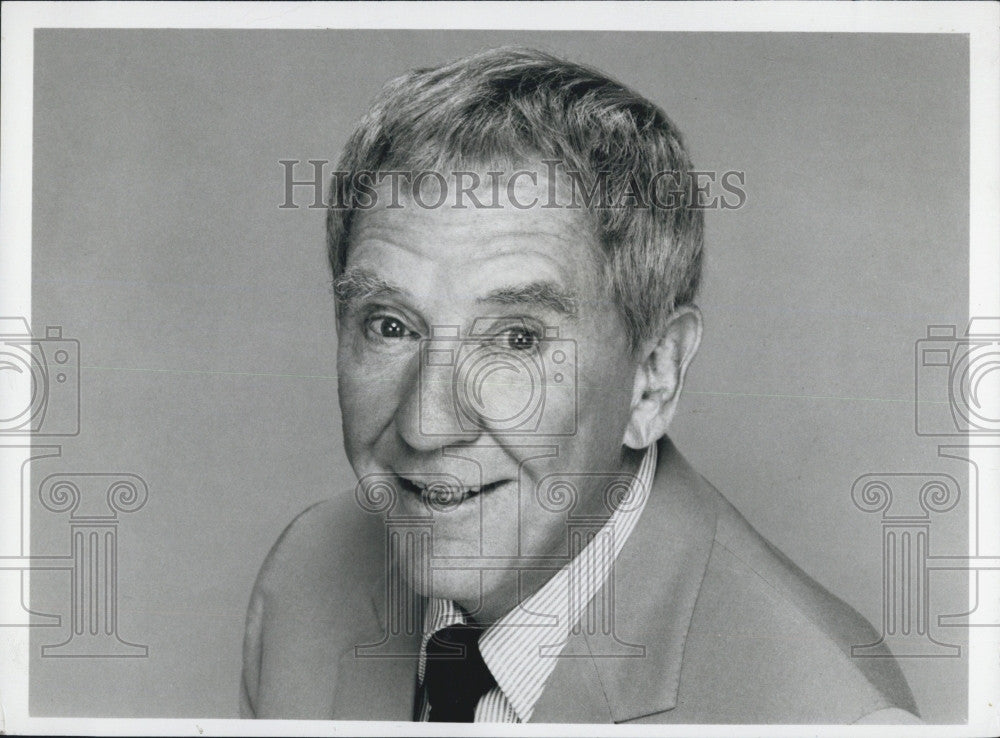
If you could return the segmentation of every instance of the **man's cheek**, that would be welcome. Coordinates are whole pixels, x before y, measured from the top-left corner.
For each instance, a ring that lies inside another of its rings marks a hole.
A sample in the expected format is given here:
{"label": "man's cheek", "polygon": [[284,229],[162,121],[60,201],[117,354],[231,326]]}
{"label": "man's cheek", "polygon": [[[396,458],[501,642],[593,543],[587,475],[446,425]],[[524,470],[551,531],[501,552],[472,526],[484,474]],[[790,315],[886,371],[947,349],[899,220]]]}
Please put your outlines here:
{"label": "man's cheek", "polygon": [[393,404],[386,395],[391,395],[378,379],[369,373],[354,371],[340,375],[340,385],[341,403],[346,428],[351,432],[366,435],[365,430],[382,424],[384,417],[391,417],[393,410]]}
{"label": "man's cheek", "polygon": [[340,400],[346,429],[351,432],[360,434],[367,439],[373,432],[389,423],[397,409],[404,378],[398,362],[388,360],[384,357],[362,357],[361,361],[353,357],[339,363],[338,375]]}
{"label": "man's cheek", "polygon": [[597,347],[586,347],[592,352],[589,357],[591,361],[581,360],[578,374],[577,397],[577,413],[580,420],[588,419],[592,422],[598,418],[603,428],[610,432],[619,422],[623,424],[628,415],[631,402],[636,369],[635,365],[628,361],[602,362],[597,354]]}

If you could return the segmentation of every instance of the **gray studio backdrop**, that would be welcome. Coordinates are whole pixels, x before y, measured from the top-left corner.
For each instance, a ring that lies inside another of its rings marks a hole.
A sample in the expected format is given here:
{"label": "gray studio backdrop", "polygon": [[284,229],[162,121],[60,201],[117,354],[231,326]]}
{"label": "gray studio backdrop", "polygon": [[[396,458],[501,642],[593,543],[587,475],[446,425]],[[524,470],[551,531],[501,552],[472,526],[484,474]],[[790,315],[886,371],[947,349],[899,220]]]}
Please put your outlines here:
{"label": "gray studio backdrop", "polygon": [[[64,555],[69,549],[70,518],[38,505],[37,485],[51,474],[130,473],[148,484],[147,504],[117,518],[117,637],[147,649],[129,658],[62,658],[41,648],[66,641],[72,634],[70,572],[41,570],[32,576],[32,609],[61,617],[31,631],[30,712],[42,716],[235,717],[244,609],[259,565],[282,528],[302,508],[353,483],[341,444],[335,370],[335,331],[320,209],[284,209],[283,159],[333,159],[381,82],[413,66],[433,64],[483,47],[514,43],[537,46],[604,69],[662,105],[686,135],[698,169],[746,171],[747,204],[739,210],[708,211],[703,340],[672,435],[683,452],[779,548],[878,626],[882,619],[881,520],[851,503],[852,483],[863,474],[941,472],[966,485],[962,463],[938,457],[936,441],[914,433],[914,346],[932,324],[965,324],[968,304],[968,44],[964,35],[369,31],[41,30],[34,37],[33,331],[55,324],[80,343],[80,433],[61,440],[61,455],[34,463],[32,554]],[[964,721],[967,662],[959,658],[909,658],[902,664],[926,720]],[[938,627],[937,615],[966,610],[966,574],[934,571],[931,577],[931,635],[942,643],[965,644],[963,629]],[[932,549],[941,555],[966,553],[968,495],[952,511],[934,517]]]}

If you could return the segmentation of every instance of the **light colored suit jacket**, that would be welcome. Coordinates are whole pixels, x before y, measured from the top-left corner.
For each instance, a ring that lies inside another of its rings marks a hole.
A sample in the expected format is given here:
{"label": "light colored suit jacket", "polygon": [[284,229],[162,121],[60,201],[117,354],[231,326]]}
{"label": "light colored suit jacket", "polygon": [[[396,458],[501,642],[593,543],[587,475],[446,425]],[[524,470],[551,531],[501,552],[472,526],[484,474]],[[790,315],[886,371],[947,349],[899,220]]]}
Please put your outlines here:
{"label": "light colored suit jacket", "polygon": [[[531,722],[792,723],[917,722],[913,697],[893,658],[851,658],[851,646],[876,642],[879,636],[859,614],[817,584],[752,529],[745,519],[681,457],[669,440],[663,440],[650,500],[614,567],[614,634],[584,632],[571,636],[535,708]],[[246,717],[387,720],[412,720],[421,622],[387,635],[383,526],[378,517],[359,510],[352,493],[308,508],[289,525],[266,558],[251,596],[245,636],[241,712]],[[355,646],[380,643],[378,654],[411,654],[403,657],[357,658]]]}

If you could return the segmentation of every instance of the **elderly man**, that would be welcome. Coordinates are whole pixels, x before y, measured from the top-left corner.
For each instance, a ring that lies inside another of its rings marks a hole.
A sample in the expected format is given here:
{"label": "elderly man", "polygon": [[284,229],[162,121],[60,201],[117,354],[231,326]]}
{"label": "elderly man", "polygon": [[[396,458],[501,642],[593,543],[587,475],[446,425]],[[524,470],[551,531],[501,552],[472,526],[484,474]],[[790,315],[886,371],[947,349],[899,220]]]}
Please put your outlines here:
{"label": "elderly man", "polygon": [[851,646],[879,641],[870,626],[762,539],[727,501],[688,465],[666,435],[703,328],[694,300],[701,270],[703,189],[694,180],[680,134],[658,106],[595,71],[527,49],[498,49],[406,75],[388,83],[348,143],[331,187],[327,234],[337,303],[339,389],[346,451],[359,481],[337,481],[335,498],[302,512],[276,543],[261,570],[250,604],[245,642],[242,711],[256,717],[483,722],[888,722],[916,720],[912,695],[888,651],[852,659]]}

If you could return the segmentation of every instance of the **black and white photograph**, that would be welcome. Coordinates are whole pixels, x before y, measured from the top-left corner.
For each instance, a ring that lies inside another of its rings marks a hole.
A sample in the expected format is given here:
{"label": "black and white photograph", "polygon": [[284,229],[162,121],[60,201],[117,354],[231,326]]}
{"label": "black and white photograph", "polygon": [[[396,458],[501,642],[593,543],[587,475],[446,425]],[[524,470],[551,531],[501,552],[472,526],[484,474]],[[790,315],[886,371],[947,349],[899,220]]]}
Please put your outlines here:
{"label": "black and white photograph", "polygon": [[0,731],[14,734],[611,735],[638,725],[642,735],[994,735],[1000,722],[1000,191],[1000,6],[993,3],[61,3],[3,3],[0,181],[0,625]]}

